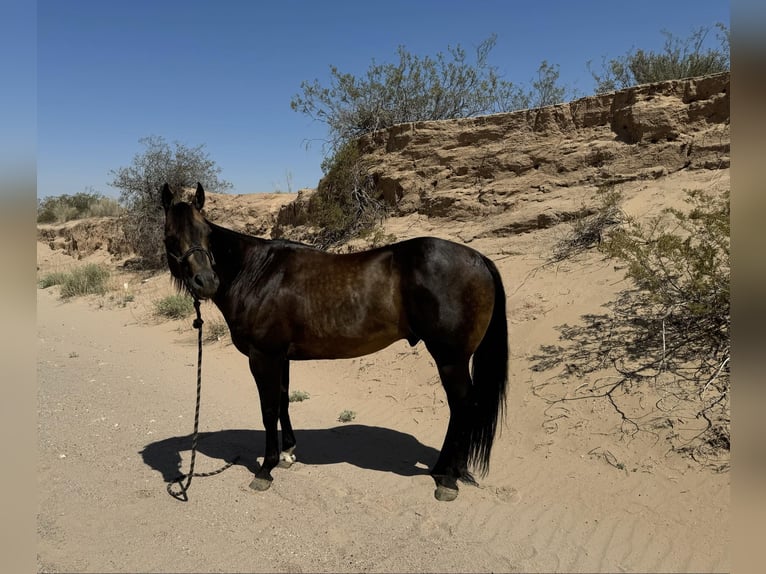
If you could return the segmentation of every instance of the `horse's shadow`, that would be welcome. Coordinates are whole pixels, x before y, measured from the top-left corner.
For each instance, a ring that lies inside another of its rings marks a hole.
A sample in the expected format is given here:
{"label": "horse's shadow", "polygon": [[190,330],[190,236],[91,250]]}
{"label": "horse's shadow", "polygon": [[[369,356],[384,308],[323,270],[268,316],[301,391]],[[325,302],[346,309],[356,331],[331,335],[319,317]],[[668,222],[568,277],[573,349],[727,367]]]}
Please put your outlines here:
{"label": "horse's shadow", "polygon": [[[385,428],[354,424],[325,429],[295,430],[297,445],[295,452],[300,463],[311,465],[332,464],[346,462],[361,468],[410,476],[426,474],[438,457],[438,450],[422,444],[412,435]],[[244,466],[255,474],[259,467],[258,458],[262,453],[265,437],[265,431],[233,429],[199,433],[197,450],[206,456],[228,462],[238,459],[236,464]],[[181,452],[191,450],[192,435],[173,437],[147,444],[140,453],[145,463],[162,474],[166,482],[173,482],[181,472]],[[207,470],[198,466],[194,471],[199,472]]]}

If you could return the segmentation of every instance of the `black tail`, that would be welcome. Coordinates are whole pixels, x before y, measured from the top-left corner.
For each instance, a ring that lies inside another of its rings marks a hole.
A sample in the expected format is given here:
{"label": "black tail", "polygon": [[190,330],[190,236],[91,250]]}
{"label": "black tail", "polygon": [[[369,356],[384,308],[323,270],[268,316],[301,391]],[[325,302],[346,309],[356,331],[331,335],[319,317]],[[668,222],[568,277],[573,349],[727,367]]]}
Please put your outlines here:
{"label": "black tail", "polygon": [[504,414],[508,369],[508,346],[505,292],[499,272],[493,262],[483,258],[493,278],[495,287],[495,298],[492,316],[484,337],[473,356],[472,375],[473,383],[474,409],[471,420],[468,463],[476,469],[483,477],[489,469],[490,454],[498,424],[502,422]]}

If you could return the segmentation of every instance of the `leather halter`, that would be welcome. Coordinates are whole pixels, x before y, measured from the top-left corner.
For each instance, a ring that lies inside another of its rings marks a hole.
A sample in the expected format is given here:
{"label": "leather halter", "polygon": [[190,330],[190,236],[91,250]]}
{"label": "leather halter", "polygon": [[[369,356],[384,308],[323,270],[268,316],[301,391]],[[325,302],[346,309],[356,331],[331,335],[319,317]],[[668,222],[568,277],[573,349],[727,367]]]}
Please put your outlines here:
{"label": "leather halter", "polygon": [[215,260],[211,252],[200,245],[195,245],[190,248],[182,255],[179,257],[172,253],[168,253],[179,265],[183,265],[184,262],[189,258],[191,254],[198,251],[203,253],[209,258],[211,265],[215,266]]}

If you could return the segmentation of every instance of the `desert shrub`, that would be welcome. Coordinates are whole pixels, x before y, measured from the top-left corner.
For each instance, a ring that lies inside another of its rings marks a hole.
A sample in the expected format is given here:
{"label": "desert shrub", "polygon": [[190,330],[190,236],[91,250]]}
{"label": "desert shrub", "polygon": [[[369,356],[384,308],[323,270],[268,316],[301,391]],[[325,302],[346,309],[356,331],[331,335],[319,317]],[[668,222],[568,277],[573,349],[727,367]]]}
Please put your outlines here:
{"label": "desert shrub", "polygon": [[228,332],[228,327],[225,321],[219,320],[212,321],[205,321],[204,324],[205,342],[212,342],[219,341],[225,337]]}
{"label": "desert shrub", "polygon": [[61,285],[66,278],[67,274],[64,272],[53,272],[45,275],[38,281],[38,285],[41,289],[45,289],[57,285]]}
{"label": "desert shrub", "polygon": [[311,198],[307,207],[307,223],[318,229],[317,234],[310,240],[322,248],[343,241],[360,234],[369,233],[386,216],[386,207],[382,201],[374,197],[374,184],[355,140],[346,144],[333,156],[322,164],[326,174],[320,182],[317,191]]}
{"label": "desert shrub", "polygon": [[61,296],[66,299],[71,297],[92,294],[102,294],[106,293],[108,286],[108,281],[110,274],[107,268],[97,264],[89,264],[76,268],[69,272],[63,273],[56,273],[48,275],[41,280],[40,285],[46,287],[56,284],[61,285]]}
{"label": "desert shrub", "polygon": [[189,147],[177,142],[172,147],[162,137],[152,136],[138,140],[146,148],[144,152],[135,154],[131,165],[110,171],[113,178],[111,185],[120,190],[120,200],[125,208],[122,224],[128,243],[146,269],[162,269],[166,266],[163,238],[163,215],[160,199],[160,189],[166,181],[174,192],[194,186],[201,181],[207,191],[224,192],[232,187],[230,183],[218,177],[221,170],[204,149],[204,145]]}
{"label": "desert shrub", "polygon": [[310,398],[309,392],[301,391],[297,390],[290,393],[289,398],[289,402],[301,402]]}
{"label": "desert shrub", "polygon": [[343,410],[339,415],[339,416],[337,420],[344,423],[349,422],[355,419],[356,415],[357,414],[353,411],[349,410]]}
{"label": "desert shrub", "polygon": [[51,196],[39,199],[37,209],[37,223],[62,223],[72,220],[90,217],[115,216],[120,213],[119,203],[114,199],[106,197],[97,192],[82,192],[72,195]]}
{"label": "desert shrub", "polygon": [[[717,197],[700,191],[688,191],[688,210],[668,209],[644,223],[628,218],[605,234],[599,248],[624,267],[630,286],[608,305],[606,313],[585,315],[581,324],[559,326],[560,337],[567,345],[545,345],[534,359],[536,371],[564,367],[558,379],[573,380],[572,387],[561,396],[560,387],[547,399],[552,405],[574,400],[607,399],[621,419],[621,430],[629,435],[644,431],[654,436],[663,431],[673,448],[717,469],[729,468],[727,458],[730,445],[730,306],[729,302],[730,254],[729,193]],[[653,391],[653,401],[635,400],[645,385]]]}
{"label": "desert shrub", "polygon": [[99,197],[92,202],[89,207],[87,212],[89,217],[113,217],[118,216],[122,213],[122,209],[118,201],[112,198],[104,197]]}
{"label": "desert shrub", "polygon": [[593,70],[589,61],[588,66],[596,84],[596,93],[603,93],[642,84],[712,74],[730,70],[730,49],[729,30],[724,24],[716,24],[719,47],[714,49],[704,47],[711,27],[701,27],[695,30],[686,38],[679,38],[667,31],[662,32],[666,39],[662,52],[632,50],[625,55],[602,63],[602,69],[600,73]]}
{"label": "desert shrub", "polygon": [[192,297],[185,293],[177,293],[155,301],[155,315],[170,319],[182,319],[194,313],[194,305]]}
{"label": "desert shrub", "polygon": [[598,204],[594,212],[583,208],[578,216],[574,219],[570,230],[554,247],[552,254],[552,261],[560,261],[591,248],[600,245],[606,233],[624,220],[624,214],[619,206],[622,196],[612,185],[602,187],[598,191]]}
{"label": "desert shrub", "polygon": [[514,103],[519,90],[511,83],[501,79],[496,69],[488,64],[488,57],[496,42],[496,36],[492,35],[477,46],[473,61],[469,60],[464,49],[459,46],[448,48],[448,54],[438,53],[435,57],[414,55],[401,46],[397,49],[398,62],[381,64],[373,62],[362,77],[340,72],[336,66],[330,66],[330,87],[322,86],[317,80],[301,84],[302,93],[294,96],[291,102],[292,109],[328,124],[332,149],[337,151],[346,143],[362,135],[400,123],[427,120],[450,119],[503,111]]}
{"label": "desert shrub", "polygon": [[602,245],[604,252],[627,263],[627,275],[640,290],[642,300],[648,311],[649,327],[661,330],[674,341],[670,351],[666,350],[665,361],[677,356],[683,360],[694,360],[705,366],[717,367],[728,361],[730,336],[730,221],[729,194],[718,198],[698,190],[687,192],[688,212],[671,209],[643,224],[633,220],[614,231]]}

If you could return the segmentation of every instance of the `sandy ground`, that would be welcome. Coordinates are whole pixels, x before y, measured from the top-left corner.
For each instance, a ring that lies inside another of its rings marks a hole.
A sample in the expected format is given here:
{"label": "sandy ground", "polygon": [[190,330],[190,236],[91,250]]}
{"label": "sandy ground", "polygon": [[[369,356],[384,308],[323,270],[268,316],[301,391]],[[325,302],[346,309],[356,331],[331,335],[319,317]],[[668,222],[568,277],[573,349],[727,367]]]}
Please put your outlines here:
{"label": "sandy ground", "polygon": [[[163,323],[151,317],[152,300],[171,291],[167,274],[154,277],[115,276],[115,290],[106,296],[61,301],[56,287],[38,291],[38,570],[48,572],[344,572],[348,571],[531,572],[636,572],[729,571],[729,476],[673,452],[660,432],[628,436],[620,430],[620,416],[604,401],[577,401],[554,410],[545,398],[562,386],[551,371],[533,371],[533,356],[545,344],[557,343],[557,325],[576,323],[586,313],[599,311],[624,285],[619,269],[594,252],[559,265],[539,267],[560,231],[555,228],[508,238],[477,239],[470,244],[495,259],[503,275],[508,296],[511,360],[506,420],[493,452],[490,472],[477,487],[463,486],[456,502],[437,503],[427,468],[435,462],[449,415],[434,366],[422,343],[412,348],[402,341],[374,355],[351,360],[292,363],[291,387],[309,393],[310,399],[290,405],[298,441],[297,462],[291,469],[275,469],[273,488],[262,494],[247,488],[264,446],[256,389],[244,359],[226,339],[205,344],[199,473],[215,469],[238,454],[239,462],[217,476],[193,479],[187,503],[167,495],[166,482],[188,468],[195,399],[196,335],[189,320]],[[41,272],[79,264],[39,243],[38,262]],[[216,321],[216,310],[209,304],[202,305],[207,328]],[[357,412],[351,423],[337,421],[343,409]],[[418,235],[439,232],[420,225]],[[649,389],[641,400],[654,400]]]}

